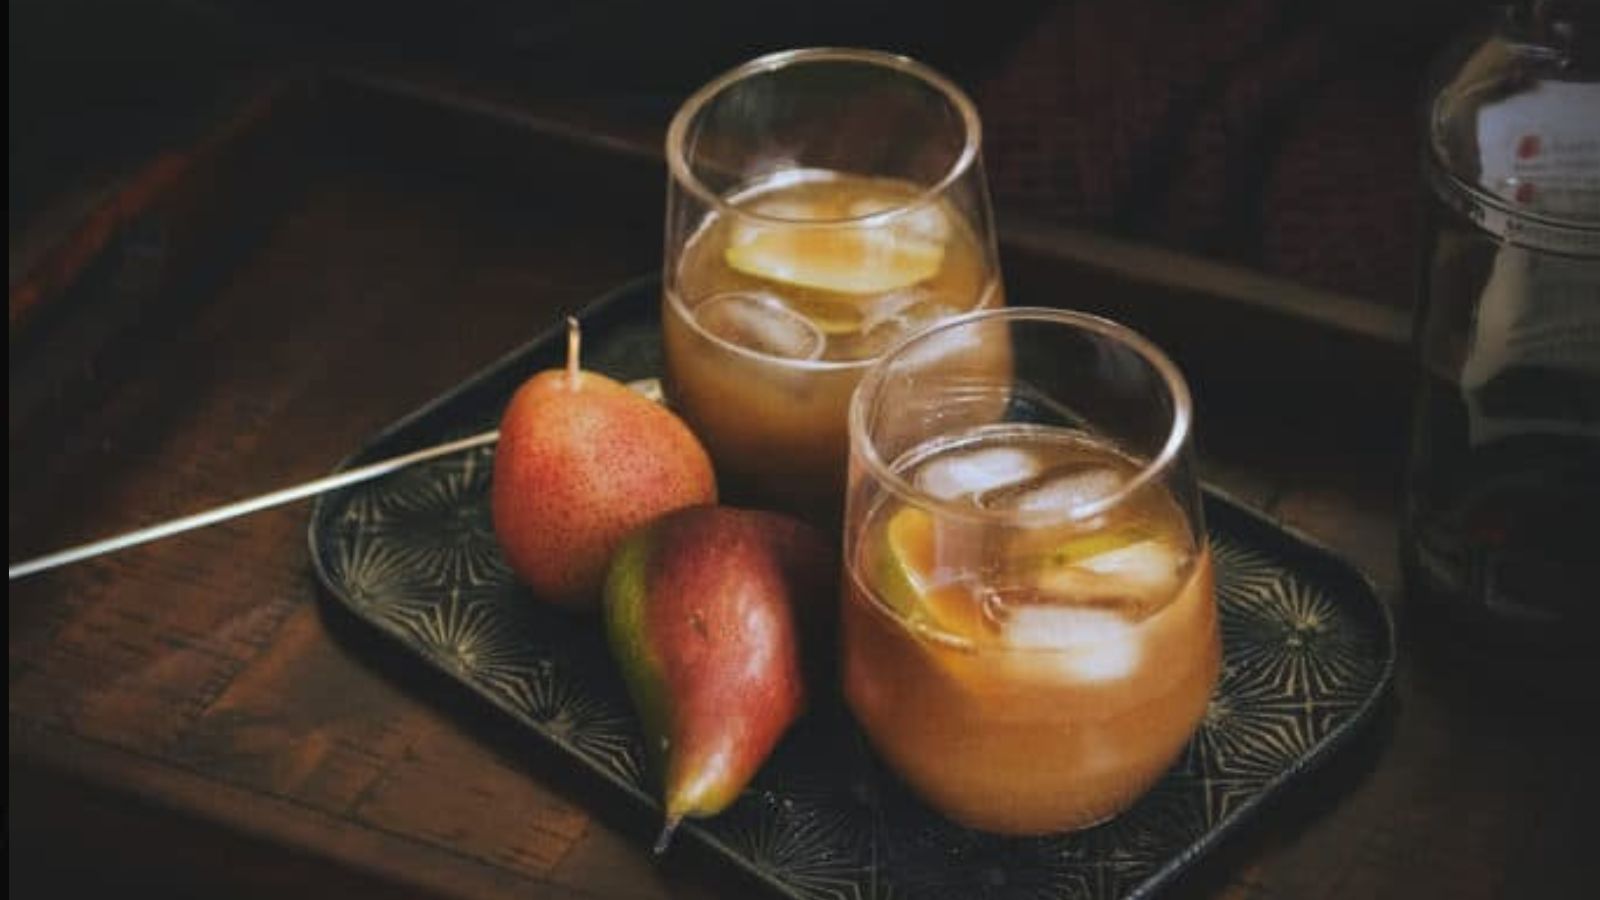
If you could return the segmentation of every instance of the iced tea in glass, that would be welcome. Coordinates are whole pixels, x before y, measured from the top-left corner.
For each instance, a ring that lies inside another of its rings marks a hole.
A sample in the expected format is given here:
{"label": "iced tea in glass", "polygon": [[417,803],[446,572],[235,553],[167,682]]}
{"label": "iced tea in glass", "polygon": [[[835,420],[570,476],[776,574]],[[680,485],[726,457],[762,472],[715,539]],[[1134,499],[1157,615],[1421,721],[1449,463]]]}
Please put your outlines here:
{"label": "iced tea in glass", "polygon": [[1036,834],[1084,828],[1124,810],[1170,767],[1205,713],[1221,664],[1211,564],[1189,454],[1190,398],[1178,370],[1155,346],[1126,328],[1096,317],[1054,310],[1012,309],[976,313],[933,326],[877,361],[853,400],[842,629],[843,683],[847,701],[878,754],[929,804],[964,825],[1004,834]]}
{"label": "iced tea in glass", "polygon": [[912,60],[873,51],[824,49],[785,52],[757,59],[711,82],[687,101],[671,123],[663,312],[667,398],[708,447],[726,496],[799,514],[836,528],[847,459],[846,412],[850,394],[869,362],[916,329],[952,315],[1001,303],[989,203],[980,163],[978,118],[970,101],[948,80]]}

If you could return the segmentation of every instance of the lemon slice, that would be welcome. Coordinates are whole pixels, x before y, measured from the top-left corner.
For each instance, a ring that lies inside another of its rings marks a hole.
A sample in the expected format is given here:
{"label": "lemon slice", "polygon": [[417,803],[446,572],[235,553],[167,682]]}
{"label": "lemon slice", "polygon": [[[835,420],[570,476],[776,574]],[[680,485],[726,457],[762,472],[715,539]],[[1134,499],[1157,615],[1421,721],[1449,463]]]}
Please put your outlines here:
{"label": "lemon slice", "polygon": [[918,509],[908,507],[897,511],[886,525],[883,553],[878,566],[877,590],[883,600],[907,621],[914,625],[928,625],[937,630],[967,638],[978,637],[982,626],[981,615],[967,590],[958,584],[937,585],[933,574],[937,567],[935,522],[930,515]]}
{"label": "lemon slice", "polygon": [[877,590],[881,598],[902,616],[913,617],[921,611],[923,596],[927,593],[934,564],[934,539],[932,518],[919,510],[904,507],[891,517],[885,528],[883,552],[878,569]]}
{"label": "lemon slice", "polygon": [[943,262],[944,244],[884,228],[839,227],[835,228],[799,228],[765,227],[750,229],[724,252],[727,264],[739,272],[778,283],[831,292],[856,295],[878,294],[910,286],[935,276]]}
{"label": "lemon slice", "polygon": [[1047,565],[1054,567],[1073,565],[1119,550],[1149,539],[1151,535],[1144,528],[1134,526],[1098,531],[1091,534],[1076,536],[1059,544],[1048,557]]}

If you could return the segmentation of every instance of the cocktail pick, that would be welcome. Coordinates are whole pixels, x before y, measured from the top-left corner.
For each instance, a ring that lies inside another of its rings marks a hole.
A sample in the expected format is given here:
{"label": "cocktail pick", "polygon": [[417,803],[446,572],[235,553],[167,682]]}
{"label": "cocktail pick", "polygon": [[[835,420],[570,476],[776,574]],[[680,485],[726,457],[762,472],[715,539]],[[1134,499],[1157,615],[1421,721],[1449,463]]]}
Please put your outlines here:
{"label": "cocktail pick", "polygon": [[321,478],[230,503],[197,513],[100,540],[76,546],[8,566],[8,580],[13,581],[37,573],[153,541],[314,496],[318,494],[387,475],[415,464],[497,442],[499,431],[488,431],[380,461]]}
{"label": "cocktail pick", "polygon": [[[75,546],[8,566],[8,580],[13,581],[34,574],[171,536],[387,475],[419,463],[497,442],[500,432],[493,430],[422,449],[321,478],[238,501],[108,538]],[[665,403],[660,381],[654,377],[627,382],[629,388],[659,403]]]}
{"label": "cocktail pick", "polygon": [[[238,501],[108,538],[75,546],[8,566],[8,581],[14,581],[34,574],[207,526],[390,474],[415,464],[497,442],[500,432],[494,430],[429,447],[321,478]],[[665,403],[659,379],[648,378],[627,382],[629,388],[657,402]]]}

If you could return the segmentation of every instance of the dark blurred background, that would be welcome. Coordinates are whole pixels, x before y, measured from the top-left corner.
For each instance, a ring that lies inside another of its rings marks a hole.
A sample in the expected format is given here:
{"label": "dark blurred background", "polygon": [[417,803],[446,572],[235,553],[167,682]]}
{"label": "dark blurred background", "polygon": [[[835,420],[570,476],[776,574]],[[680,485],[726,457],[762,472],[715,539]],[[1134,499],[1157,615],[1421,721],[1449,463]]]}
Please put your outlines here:
{"label": "dark blurred background", "polygon": [[825,0],[770,4],[746,0],[467,0],[399,3],[370,0],[12,0],[10,6],[10,217],[13,285],[25,237],[160,149],[195,132],[239,99],[246,85],[293,66],[397,67],[578,110],[646,132],[662,127],[679,99],[710,76],[758,53],[783,47],[824,44],[879,46],[915,55],[950,73],[974,95],[985,121],[989,172],[1000,216],[1082,227],[1189,251],[1399,307],[1410,305],[1417,177],[1414,109],[1424,66],[1443,40],[1489,5],[1477,0],[1055,0]]}

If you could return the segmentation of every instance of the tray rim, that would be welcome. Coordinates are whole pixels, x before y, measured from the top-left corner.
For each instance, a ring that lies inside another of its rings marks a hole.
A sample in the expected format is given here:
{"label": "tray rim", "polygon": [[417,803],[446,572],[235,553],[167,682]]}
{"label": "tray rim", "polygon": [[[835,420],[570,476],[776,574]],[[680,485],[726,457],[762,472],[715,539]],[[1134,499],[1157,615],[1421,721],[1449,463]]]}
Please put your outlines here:
{"label": "tray rim", "polygon": [[[1262,784],[1260,790],[1200,836],[1157,867],[1124,897],[1130,900],[1146,900],[1167,887],[1226,840],[1253,823],[1289,784],[1314,772],[1363,732],[1392,692],[1398,656],[1398,631],[1394,612],[1368,573],[1322,540],[1201,479],[1202,499],[1219,503],[1257,528],[1278,532],[1344,574],[1366,594],[1374,610],[1384,651],[1375,682],[1345,720],[1284,770]],[[517,725],[558,747],[567,757],[653,811],[660,803],[650,794],[596,764],[562,738],[531,723],[506,702],[467,683],[433,655],[419,650],[393,627],[369,617],[336,586],[318,545],[319,527],[334,491],[315,497],[306,528],[308,553],[322,593],[338,601],[341,608],[509,717]],[[371,452],[552,341],[564,339],[566,323],[556,322],[373,434],[334,465],[333,474],[351,468]],[[582,305],[573,315],[582,324],[627,302],[642,290],[659,289],[660,275],[651,271],[626,280]],[[714,834],[694,822],[684,822],[680,832],[705,845],[782,896],[799,897],[790,888],[756,866]]]}

